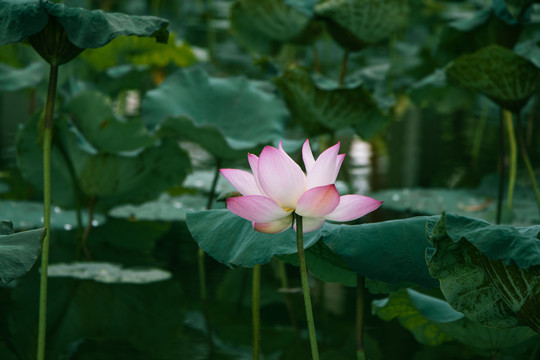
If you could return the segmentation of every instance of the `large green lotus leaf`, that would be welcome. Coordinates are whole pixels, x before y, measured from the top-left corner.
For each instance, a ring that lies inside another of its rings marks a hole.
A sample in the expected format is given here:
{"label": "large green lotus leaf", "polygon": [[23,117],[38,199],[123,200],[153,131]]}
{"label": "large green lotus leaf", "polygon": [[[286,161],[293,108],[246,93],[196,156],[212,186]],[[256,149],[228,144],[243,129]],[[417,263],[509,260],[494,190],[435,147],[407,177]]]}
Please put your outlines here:
{"label": "large green lotus leaf", "polygon": [[426,288],[431,288],[437,285],[437,281],[431,277],[426,266],[425,257],[425,249],[430,246],[425,233],[426,225],[436,223],[438,216],[430,217],[416,217],[407,219],[357,225],[336,225],[326,224],[322,231],[323,241],[333,252],[340,256],[346,265],[358,273],[368,278],[393,284],[406,282],[417,284]]}
{"label": "large green lotus leaf", "polygon": [[123,35],[149,36],[155,37],[158,42],[167,42],[168,34],[167,28],[168,20],[149,16],[134,16],[118,13],[106,13],[100,10],[88,10],[80,8],[73,8],[47,1],[31,2],[17,2],[1,1],[0,6],[0,45],[18,42],[44,29],[48,22],[50,17],[55,17],[65,30],[70,41],[80,49],[97,48],[103,46],[118,36]]}
{"label": "large green lotus leaf", "polygon": [[538,336],[535,332],[526,327],[521,327],[506,329],[496,329],[483,326],[465,318],[463,314],[455,310],[445,301],[421,293],[411,289],[403,289],[392,294],[387,298],[373,301],[372,306],[373,311],[386,322],[394,318],[398,318],[401,324],[413,333],[417,341],[427,345],[435,345],[452,340],[456,340],[479,352],[487,354],[499,353],[512,354],[522,353],[536,343]]}
{"label": "large green lotus leaf", "polygon": [[13,226],[10,221],[0,220],[0,284],[5,284],[24,275],[30,270],[40,254],[41,246],[41,241],[47,231],[43,228],[15,233],[13,233]]}
{"label": "large green lotus leaf", "polygon": [[482,221],[456,216],[443,214],[428,236],[435,249],[426,252],[426,257],[431,275],[439,279],[441,289],[447,300],[454,308],[476,321],[487,326],[502,328],[526,325],[540,332],[540,241],[540,226],[521,228],[492,225]]}
{"label": "large green lotus leaf", "polygon": [[[22,230],[39,227],[43,226],[43,202],[25,201],[0,200],[0,214],[8,214],[16,230]],[[70,230],[77,227],[77,214],[75,210],[69,210],[63,209],[53,204],[51,211],[51,229],[61,229]],[[93,215],[93,221],[96,226],[106,222],[105,216],[95,213]],[[86,224],[88,220],[88,210],[81,210],[81,223]]]}
{"label": "large green lotus leaf", "polygon": [[[268,263],[273,256],[297,253],[296,234],[292,229],[276,234],[266,234],[255,231],[250,222],[224,209],[225,210],[211,210],[187,213],[187,225],[193,237],[201,249],[218,261],[229,266],[253,267],[254,265]],[[307,248],[315,244],[319,237],[319,232],[315,231],[304,236],[304,246]]]}
{"label": "large green lotus leaf", "polygon": [[141,119],[128,119],[122,118],[113,111],[112,105],[110,99],[102,93],[95,91],[85,91],[70,99],[64,106],[64,110],[69,113],[75,125],[89,143],[100,153],[116,153],[135,150],[153,145],[156,140],[148,132]]}
{"label": "large green lotus leaf", "polygon": [[[356,287],[357,285],[358,274],[349,268],[340,257],[330,250],[322,241],[318,241],[317,243],[309,248],[305,252],[307,267],[311,275],[326,282],[337,282],[350,287]],[[299,266],[298,254],[289,254],[281,257],[283,261],[296,266]]]}
{"label": "large green lotus leaf", "polygon": [[355,84],[345,87],[340,87],[333,81],[320,77],[313,78],[307,69],[296,66],[288,69],[279,77],[275,80],[278,87],[282,92],[292,115],[292,119],[300,124],[308,133],[317,134],[331,132],[350,126],[359,128],[368,127],[375,127],[374,131],[367,132],[363,135],[374,135],[387,123],[382,116],[376,116],[379,112],[377,106],[370,93],[359,84]]}
{"label": "large green lotus leaf", "polygon": [[185,67],[196,63],[196,58],[190,46],[186,43],[176,41],[174,34],[171,34],[166,45],[156,43],[153,39],[144,37],[117,37],[105,46],[98,49],[88,49],[80,56],[98,70],[103,71],[109,68],[122,64],[147,65],[157,67],[165,67],[170,64],[180,67]]}
{"label": "large green lotus leaf", "polygon": [[482,93],[494,101],[500,106],[515,112],[520,111],[537,89],[540,82],[540,70],[529,61],[516,54],[512,51],[499,45],[490,45],[470,55],[462,55],[451,63],[446,70],[448,79],[465,88]]}
{"label": "large green lotus leaf", "polygon": [[409,2],[404,0],[325,0],[315,6],[315,13],[327,21],[327,27],[334,40],[342,46],[351,50],[358,50],[367,45],[374,44],[387,39],[406,25],[408,17],[409,7]]}
{"label": "large green lotus leaf", "polygon": [[30,63],[27,67],[20,69],[14,68],[4,64],[0,64],[0,91],[15,91],[30,87],[35,87],[42,81],[46,73],[46,65],[42,62]]}
{"label": "large green lotus leaf", "polygon": [[[249,80],[243,77],[229,78],[211,78],[201,69],[178,70],[166,79],[155,89],[148,92],[144,97],[142,106],[143,118],[146,125],[153,129],[160,126],[168,118],[177,118],[182,126],[188,117],[192,122],[188,132],[192,136],[197,128],[200,128],[200,140],[207,150],[217,154],[221,153],[224,143],[229,147],[228,151],[243,150],[252,148],[259,144],[265,144],[277,139],[281,136],[283,129],[283,123],[288,113],[284,104],[273,94],[264,89],[269,85],[264,82]],[[219,134],[223,139],[216,143],[220,151],[213,150],[211,143],[217,140]],[[170,123],[175,120],[167,120],[167,128],[180,128]],[[220,157],[230,157],[224,151]]]}
{"label": "large green lotus leaf", "polygon": [[48,21],[48,15],[43,9],[43,2],[26,2],[0,1],[0,45],[5,45],[18,42],[42,30],[46,25]]}

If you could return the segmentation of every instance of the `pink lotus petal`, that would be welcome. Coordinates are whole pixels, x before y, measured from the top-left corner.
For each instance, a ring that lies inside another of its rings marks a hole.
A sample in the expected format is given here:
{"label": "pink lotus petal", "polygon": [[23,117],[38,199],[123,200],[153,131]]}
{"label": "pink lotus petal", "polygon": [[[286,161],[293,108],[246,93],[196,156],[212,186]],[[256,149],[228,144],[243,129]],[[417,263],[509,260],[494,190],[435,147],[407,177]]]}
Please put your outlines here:
{"label": "pink lotus petal", "polygon": [[264,192],[261,187],[260,184],[258,176],[258,165],[259,159],[256,155],[248,153],[248,159],[257,187],[258,187],[261,194],[265,195]]}
{"label": "pink lotus petal", "polygon": [[287,216],[293,211],[285,211],[275,202],[271,199],[265,196],[257,195],[251,195],[249,196],[245,196],[229,198],[227,200],[227,206],[228,210],[241,217],[253,222],[264,223],[274,221]]}
{"label": "pink lotus petal", "polygon": [[270,222],[264,223],[259,223],[253,222],[253,226],[255,230],[264,233],[277,233],[285,231],[291,227],[292,223],[292,215]]}
{"label": "pink lotus petal", "polygon": [[[302,220],[302,227],[303,233],[306,233],[314,231],[319,229],[323,224],[325,220],[326,219],[318,218],[303,217]],[[296,232],[296,223],[293,227]]]}
{"label": "pink lotus petal", "polygon": [[325,150],[317,159],[310,170],[307,175],[307,189],[332,184],[334,183],[337,177],[336,169],[338,161],[338,156],[340,144],[339,141],[337,144]]}
{"label": "pink lotus petal", "polygon": [[265,194],[284,208],[295,209],[298,200],[305,190],[305,176],[299,165],[286,154],[278,149],[268,146],[266,146],[261,153],[258,164],[258,177],[261,188]]}
{"label": "pink lotus petal", "polygon": [[312,217],[321,217],[330,214],[338,205],[340,201],[340,196],[334,184],[313,188],[305,192],[300,198],[296,207],[296,213],[301,216]]}
{"label": "pink lotus petal", "polygon": [[329,220],[343,222],[350,221],[361,217],[375,210],[381,206],[383,202],[363,195],[345,195],[340,198],[339,205],[335,209],[335,210],[324,217]]}
{"label": "pink lotus petal", "polygon": [[255,181],[254,176],[250,173],[246,171],[235,169],[220,169],[221,174],[228,180],[235,189],[243,195],[263,195],[260,191]]}
{"label": "pink lotus petal", "polygon": [[309,139],[307,139],[304,143],[302,149],[302,154],[304,165],[305,165],[306,173],[310,172],[315,162],[315,161],[311,148],[310,149]]}

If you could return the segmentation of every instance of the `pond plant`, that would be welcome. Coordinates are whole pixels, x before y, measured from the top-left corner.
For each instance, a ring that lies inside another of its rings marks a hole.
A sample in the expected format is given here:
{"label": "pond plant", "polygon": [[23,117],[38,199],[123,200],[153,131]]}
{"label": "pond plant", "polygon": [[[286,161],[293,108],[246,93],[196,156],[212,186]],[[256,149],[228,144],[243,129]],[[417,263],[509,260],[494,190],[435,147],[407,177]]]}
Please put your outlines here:
{"label": "pond plant", "polygon": [[[386,0],[251,0],[98,2],[0,1],[0,100],[9,94],[25,100],[25,106],[0,106],[0,128],[10,123],[17,134],[11,148],[1,132],[0,187],[0,359],[296,359],[484,359],[533,360],[540,354],[540,226],[538,97],[540,60],[539,35],[540,6],[532,1],[496,0],[458,2]],[[69,7],[74,3],[104,10]],[[34,265],[41,253],[41,271]]]}

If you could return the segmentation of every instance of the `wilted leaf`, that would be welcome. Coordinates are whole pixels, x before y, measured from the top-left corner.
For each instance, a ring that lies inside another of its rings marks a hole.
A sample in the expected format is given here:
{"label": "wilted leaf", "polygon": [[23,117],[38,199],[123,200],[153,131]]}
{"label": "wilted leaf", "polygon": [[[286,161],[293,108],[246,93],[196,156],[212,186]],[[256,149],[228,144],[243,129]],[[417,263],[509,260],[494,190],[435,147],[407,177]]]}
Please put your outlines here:
{"label": "wilted leaf", "polygon": [[435,248],[428,251],[426,256],[430,273],[434,277],[439,279],[442,292],[452,307],[484,325],[500,328],[506,328],[521,325],[529,326],[538,332],[540,328],[540,226],[524,228],[515,228],[508,226],[493,225],[477,220],[444,214],[431,231],[429,238]]}

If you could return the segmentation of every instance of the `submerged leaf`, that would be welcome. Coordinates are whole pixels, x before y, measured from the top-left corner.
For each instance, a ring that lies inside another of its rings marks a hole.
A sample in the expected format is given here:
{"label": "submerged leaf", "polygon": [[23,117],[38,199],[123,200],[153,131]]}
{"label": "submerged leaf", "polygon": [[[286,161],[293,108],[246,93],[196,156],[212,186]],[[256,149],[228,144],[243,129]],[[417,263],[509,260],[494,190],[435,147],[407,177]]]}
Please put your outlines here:
{"label": "submerged leaf", "polygon": [[439,279],[442,292],[452,307],[484,325],[500,328],[526,325],[540,332],[540,226],[517,229],[509,226],[499,226],[472,219],[444,214],[431,231],[429,238],[435,248],[428,251],[426,256],[430,273],[434,277]]}
{"label": "submerged leaf", "polygon": [[69,264],[59,263],[49,265],[48,272],[48,277],[67,277],[84,280],[91,280],[103,283],[144,284],[167,280],[171,277],[171,273],[162,269],[148,268],[122,269],[121,265],[103,262],[74,262]]}

